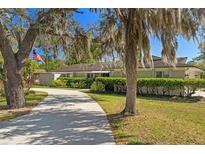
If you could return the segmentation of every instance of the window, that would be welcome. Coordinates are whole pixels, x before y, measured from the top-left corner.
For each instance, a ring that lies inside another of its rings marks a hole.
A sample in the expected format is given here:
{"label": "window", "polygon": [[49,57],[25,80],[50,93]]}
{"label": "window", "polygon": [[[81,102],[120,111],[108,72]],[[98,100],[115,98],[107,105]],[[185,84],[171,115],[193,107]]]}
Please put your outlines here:
{"label": "window", "polygon": [[161,72],[156,72],[156,78],[162,78],[163,76],[163,72],[159,71]]}
{"label": "window", "polygon": [[156,78],[169,78],[169,71],[157,71],[156,74]]}
{"label": "window", "polygon": [[102,73],[101,76],[104,77],[109,77],[109,73]]}
{"label": "window", "polygon": [[163,77],[165,78],[169,78],[169,72],[165,71],[167,72],[163,72]]}
{"label": "window", "polygon": [[94,78],[95,76],[95,75],[91,73],[87,73],[86,76],[88,78]]}

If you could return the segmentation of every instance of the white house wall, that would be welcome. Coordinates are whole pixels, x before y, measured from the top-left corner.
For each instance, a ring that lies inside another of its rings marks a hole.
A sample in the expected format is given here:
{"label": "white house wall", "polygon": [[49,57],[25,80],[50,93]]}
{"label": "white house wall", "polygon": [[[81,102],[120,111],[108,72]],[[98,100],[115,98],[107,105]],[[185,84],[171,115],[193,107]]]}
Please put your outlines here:
{"label": "white house wall", "polygon": [[57,73],[59,74],[54,74],[54,80],[58,79],[61,75],[62,74]]}

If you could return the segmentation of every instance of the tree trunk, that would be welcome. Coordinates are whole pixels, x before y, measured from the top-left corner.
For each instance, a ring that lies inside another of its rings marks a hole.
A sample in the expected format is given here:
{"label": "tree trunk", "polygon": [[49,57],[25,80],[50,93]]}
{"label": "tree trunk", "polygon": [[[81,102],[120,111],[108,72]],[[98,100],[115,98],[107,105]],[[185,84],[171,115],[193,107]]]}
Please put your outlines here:
{"label": "tree trunk", "polygon": [[125,59],[126,77],[126,84],[127,88],[126,95],[126,103],[124,111],[123,110],[124,115],[135,115],[136,113],[136,68],[137,64],[136,59],[136,48],[135,41],[133,36],[134,22],[135,22],[134,15],[134,11],[133,9],[129,9],[129,19],[126,26],[126,35],[125,54]]}
{"label": "tree trunk", "polygon": [[55,64],[56,62],[57,64],[58,53],[58,49],[56,45],[53,50],[54,54],[53,56]]}
{"label": "tree trunk", "polygon": [[3,80],[4,90],[4,94],[6,98],[7,104],[7,105],[10,109],[11,107],[10,101],[11,102],[10,100],[9,93],[8,89],[9,90],[8,86],[8,82],[7,79],[5,79]]}
{"label": "tree trunk", "polygon": [[6,78],[4,82],[5,96],[6,96],[7,104],[9,107],[10,108],[21,108],[25,106],[26,102],[24,94],[23,80],[21,70],[16,67],[11,69],[11,68],[7,66],[7,71],[5,73]]}

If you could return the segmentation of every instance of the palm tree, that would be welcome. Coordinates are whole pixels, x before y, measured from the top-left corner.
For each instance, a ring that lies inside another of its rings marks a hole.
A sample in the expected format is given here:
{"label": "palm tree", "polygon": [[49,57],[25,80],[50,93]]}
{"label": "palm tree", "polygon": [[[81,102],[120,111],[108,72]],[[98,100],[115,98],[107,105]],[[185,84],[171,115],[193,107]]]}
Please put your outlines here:
{"label": "palm tree", "polygon": [[103,20],[101,26],[101,31],[102,45],[105,53],[115,52],[119,52],[125,65],[126,73],[126,84],[127,88],[126,97],[126,104],[124,109],[122,113],[125,115],[136,115],[136,71],[139,62],[144,62],[149,63],[152,67],[152,58],[150,50],[150,36],[160,40],[162,44],[162,54],[163,60],[171,65],[174,65],[176,60],[176,52],[178,45],[177,36],[181,35],[187,39],[193,39],[196,37],[196,33],[198,26],[196,23],[196,16],[192,15],[192,10],[188,9],[109,9],[101,11],[104,13],[102,14]]}

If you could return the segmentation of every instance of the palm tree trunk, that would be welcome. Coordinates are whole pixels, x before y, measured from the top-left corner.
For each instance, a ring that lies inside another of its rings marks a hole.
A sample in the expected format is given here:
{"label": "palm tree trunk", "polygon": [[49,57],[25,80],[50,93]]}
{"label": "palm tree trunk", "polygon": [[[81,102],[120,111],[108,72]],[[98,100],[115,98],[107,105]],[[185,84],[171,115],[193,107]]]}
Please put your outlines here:
{"label": "palm tree trunk", "polygon": [[127,88],[126,95],[126,101],[125,108],[123,111],[124,115],[135,115],[136,113],[136,70],[137,66],[136,57],[136,47],[134,39],[132,35],[133,35],[134,24],[135,20],[134,15],[134,11],[133,9],[129,9],[129,19],[126,26],[126,36],[125,55],[125,59],[126,77],[126,84]]}

